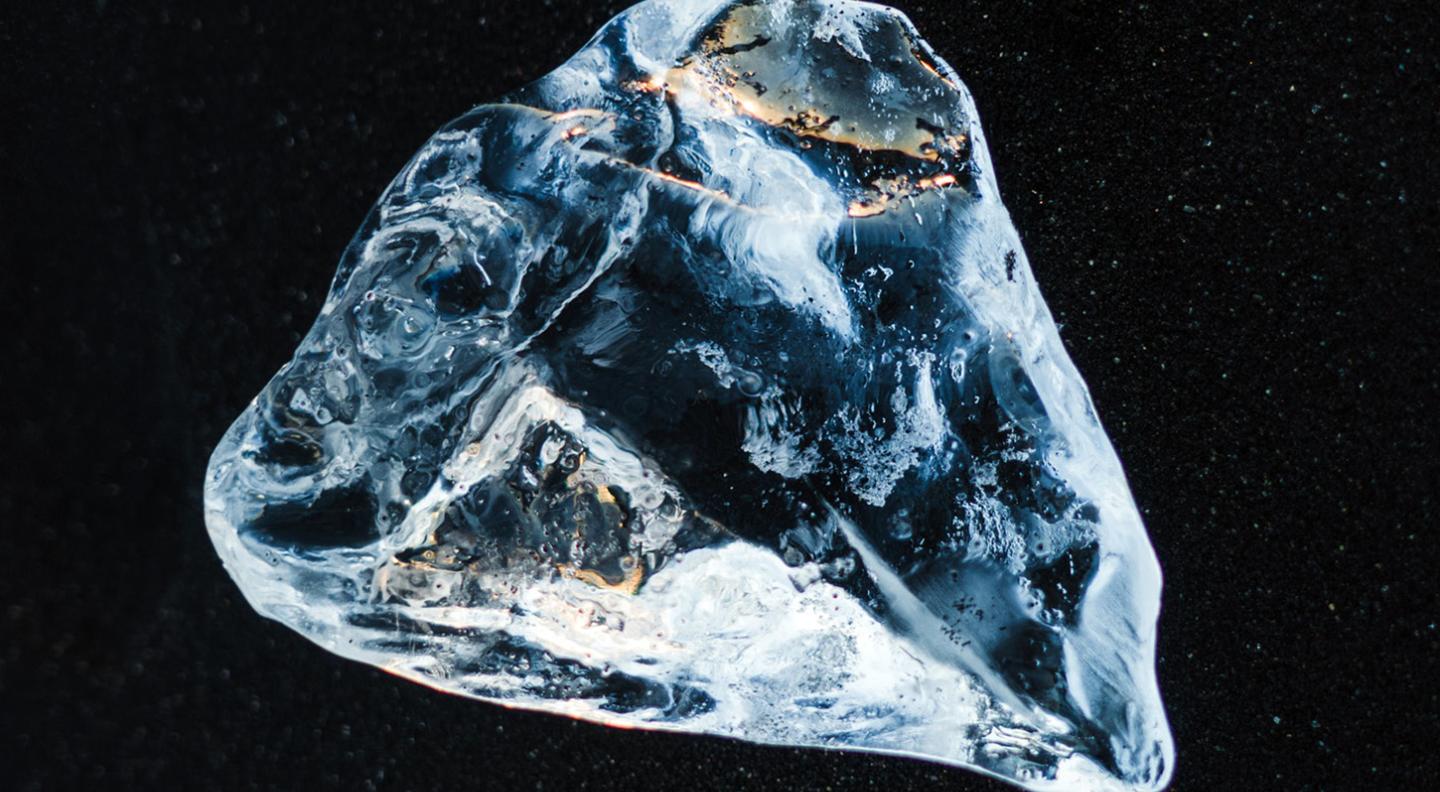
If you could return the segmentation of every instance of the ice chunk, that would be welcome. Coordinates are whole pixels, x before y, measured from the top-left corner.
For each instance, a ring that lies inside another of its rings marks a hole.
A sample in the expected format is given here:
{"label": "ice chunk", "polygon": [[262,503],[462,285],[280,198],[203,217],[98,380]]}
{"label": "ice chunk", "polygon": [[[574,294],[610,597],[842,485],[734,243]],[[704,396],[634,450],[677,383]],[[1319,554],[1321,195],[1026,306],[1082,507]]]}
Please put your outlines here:
{"label": "ice chunk", "polygon": [[321,316],[292,359],[237,421],[214,452],[205,487],[206,521],[221,557],[253,606],[333,651],[450,692],[614,724],[727,735],[763,742],[896,752],[979,769],[1032,788],[1156,789],[1167,782],[1174,754],[1153,671],[1160,574],[1117,459],[1059,339],[999,195],[974,105],[962,83],[895,10],[847,0],[650,0],[619,16],[565,66],[501,103],[479,106],[436,133],[385,193],[345,253]]}

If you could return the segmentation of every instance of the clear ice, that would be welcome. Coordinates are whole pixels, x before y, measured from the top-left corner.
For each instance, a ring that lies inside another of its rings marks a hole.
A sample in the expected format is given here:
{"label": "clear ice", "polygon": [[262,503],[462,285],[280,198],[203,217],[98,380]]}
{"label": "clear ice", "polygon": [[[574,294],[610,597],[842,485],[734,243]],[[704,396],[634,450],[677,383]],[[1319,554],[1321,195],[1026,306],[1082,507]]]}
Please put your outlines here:
{"label": "clear ice", "polygon": [[212,456],[204,493],[207,525],[221,558],[253,607],[332,651],[451,693],[615,725],[725,735],[756,742],[889,752],[971,767],[1032,789],[1159,789],[1169,780],[1174,753],[1153,670],[1161,575],[1118,461],[1044,304],[1000,195],[970,93],[898,11],[850,0],[648,0],[622,14],[557,71],[499,103],[479,106],[437,132],[389,187],[345,252],[321,315],[295,354],[230,429]]}

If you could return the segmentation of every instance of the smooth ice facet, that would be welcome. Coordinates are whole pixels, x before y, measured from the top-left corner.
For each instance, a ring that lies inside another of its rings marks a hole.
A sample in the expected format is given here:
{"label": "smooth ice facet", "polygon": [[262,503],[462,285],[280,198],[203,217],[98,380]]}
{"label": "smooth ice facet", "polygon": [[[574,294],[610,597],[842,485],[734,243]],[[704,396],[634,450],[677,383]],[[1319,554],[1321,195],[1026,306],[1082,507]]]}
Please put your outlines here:
{"label": "smooth ice facet", "polygon": [[1174,757],[1153,671],[1160,574],[1117,459],[1039,293],[998,192],[972,99],[957,77],[895,10],[847,0],[650,0],[621,15],[563,67],[501,103],[478,107],[438,132],[387,190],[346,252],[321,316],[292,359],[232,427],[214,453],[206,484],[207,525],[226,565],[253,606],[333,651],[453,693],[614,724],[729,735],[754,741],[895,752],[974,767],[1031,788],[1155,789],[1167,781]]}

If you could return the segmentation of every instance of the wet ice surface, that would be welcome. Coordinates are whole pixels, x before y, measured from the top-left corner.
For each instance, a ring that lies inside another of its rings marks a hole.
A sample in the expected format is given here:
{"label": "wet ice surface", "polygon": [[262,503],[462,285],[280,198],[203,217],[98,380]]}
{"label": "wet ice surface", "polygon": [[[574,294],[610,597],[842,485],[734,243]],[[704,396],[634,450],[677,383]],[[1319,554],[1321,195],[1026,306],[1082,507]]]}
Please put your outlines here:
{"label": "wet ice surface", "polygon": [[976,768],[1029,787],[1152,789],[1167,781],[1174,758],[1152,666],[1161,576],[1116,457],[1056,332],[999,195],[972,100],[961,82],[896,11],[846,0],[650,0],[620,16],[562,68],[502,102],[478,107],[436,133],[390,187],[346,251],[322,314],[294,357],[236,422],[214,453],[206,484],[207,524],[221,556],[253,606],[333,651],[450,692],[614,724],[728,735],[761,742],[898,752]]}

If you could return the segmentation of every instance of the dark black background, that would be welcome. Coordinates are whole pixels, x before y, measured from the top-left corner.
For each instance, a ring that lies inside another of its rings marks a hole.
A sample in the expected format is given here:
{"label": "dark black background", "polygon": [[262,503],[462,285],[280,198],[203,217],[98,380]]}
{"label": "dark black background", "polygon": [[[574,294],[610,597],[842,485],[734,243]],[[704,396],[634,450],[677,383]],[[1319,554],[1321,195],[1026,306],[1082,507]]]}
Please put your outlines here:
{"label": "dark black background", "polygon": [[[210,549],[198,501],[206,457],[223,430],[286,358],[317,311],[341,249],[387,181],[440,123],[552,69],[624,3],[580,0],[371,4],[104,2],[13,5],[0,15],[0,222],[4,403],[0,463],[0,734],[6,787],[19,788],[664,788],[998,789],[1000,785],[960,771],[893,759],[754,747],[728,741],[621,732],[449,698],[331,656],[247,608]],[[1126,466],[1167,575],[1158,669],[1178,745],[1177,789],[1361,789],[1422,786],[1437,779],[1437,552],[1437,241],[1437,21],[1428,2],[1363,13],[1307,3],[1144,3],[900,2],[977,95],[1002,185],[1043,289]]]}

